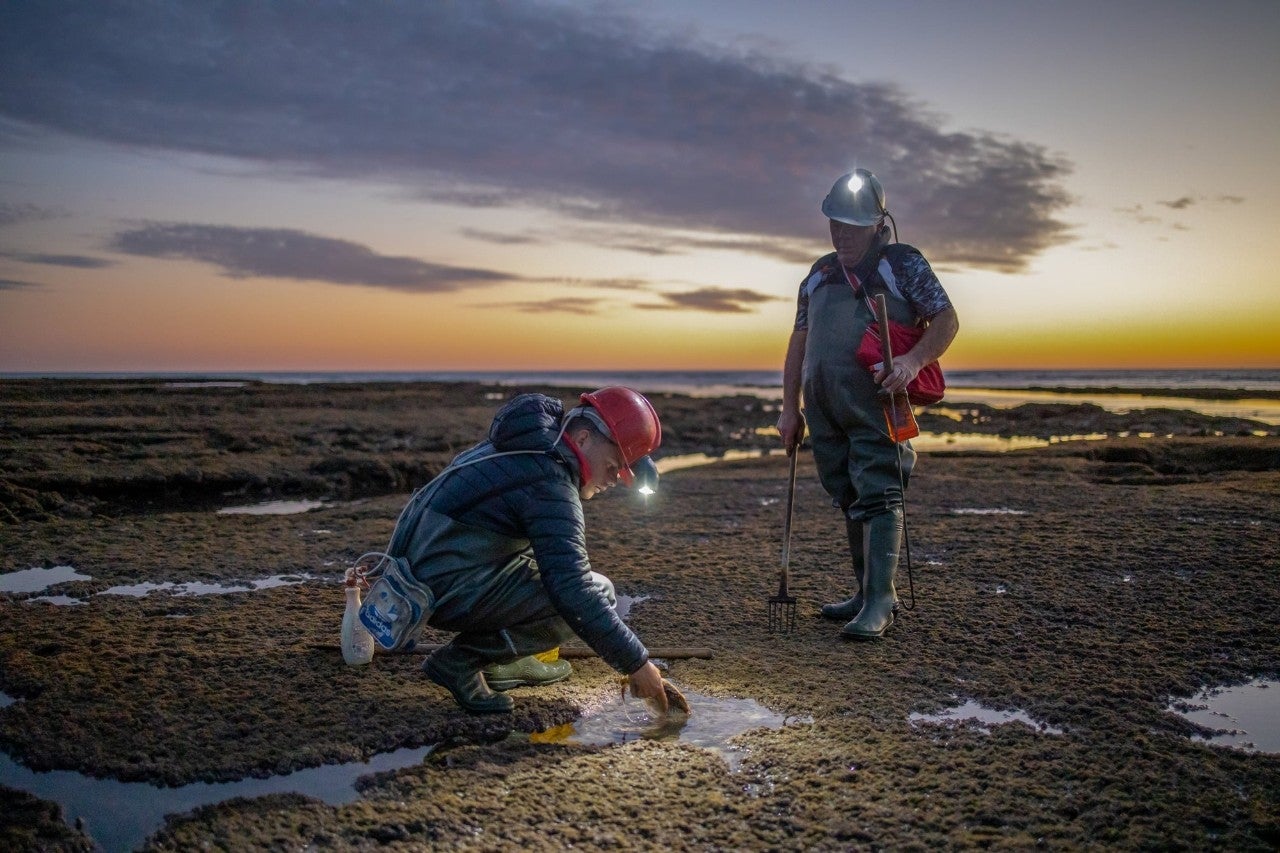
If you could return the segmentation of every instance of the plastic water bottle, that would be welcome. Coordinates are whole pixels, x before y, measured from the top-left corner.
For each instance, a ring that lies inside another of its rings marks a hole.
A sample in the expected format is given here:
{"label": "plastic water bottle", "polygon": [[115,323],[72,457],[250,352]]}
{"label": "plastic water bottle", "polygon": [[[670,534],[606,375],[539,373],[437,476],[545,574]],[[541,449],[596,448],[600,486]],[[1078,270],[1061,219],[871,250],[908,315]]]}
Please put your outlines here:
{"label": "plastic water bottle", "polygon": [[361,603],[359,587],[352,576],[348,578],[345,588],[346,603],[341,628],[341,647],[344,660],[348,665],[363,665],[369,663],[373,657],[375,644],[372,636],[360,621],[359,614]]}

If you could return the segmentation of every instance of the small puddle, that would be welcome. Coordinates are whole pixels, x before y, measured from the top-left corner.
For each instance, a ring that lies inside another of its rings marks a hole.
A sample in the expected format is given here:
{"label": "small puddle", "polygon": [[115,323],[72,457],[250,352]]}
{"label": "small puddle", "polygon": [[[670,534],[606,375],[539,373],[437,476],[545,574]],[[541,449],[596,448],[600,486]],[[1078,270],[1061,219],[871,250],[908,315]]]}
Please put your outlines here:
{"label": "small puddle", "polygon": [[282,515],[303,513],[326,505],[325,501],[307,500],[274,500],[256,504],[227,507],[216,510],[216,514],[221,515],[241,514],[246,515]]}
{"label": "small puddle", "polygon": [[1026,511],[1008,508],[1006,507],[1000,507],[996,508],[957,508],[951,510],[952,514],[959,515],[1025,515],[1030,514]]}
{"label": "small puddle", "polygon": [[247,386],[248,382],[238,381],[177,381],[166,383],[165,387],[177,389],[229,388],[242,388]]}
{"label": "small puddle", "polygon": [[26,593],[42,591],[56,584],[72,581],[91,580],[91,576],[79,574],[72,566],[63,565],[50,568],[34,568],[7,573],[0,575],[0,592],[13,592]]}
{"label": "small puddle", "polygon": [[683,742],[711,751],[725,761],[731,771],[737,771],[746,755],[746,750],[728,743],[730,739],[749,730],[762,727],[781,729],[788,719],[749,699],[711,697],[691,690],[682,690],[691,707],[690,715],[674,713],[664,718],[654,714],[642,700],[631,698],[614,700],[573,722],[530,735],[530,741],[545,743],[579,743],[591,745],[609,745],[622,744],[642,739]]}
{"label": "small puddle", "polygon": [[304,583],[317,577],[304,573],[295,575],[279,575],[227,585],[193,582],[182,583],[166,582],[161,583],[145,582],[139,584],[115,586],[102,591],[98,595],[113,595],[139,597],[145,597],[154,592],[164,591],[176,597],[187,596],[216,595],[255,591]]}
{"label": "small puddle", "polygon": [[656,467],[661,475],[677,470],[722,462],[764,458],[768,456],[785,455],[782,449],[773,450],[727,450],[723,454],[715,455],[704,453],[686,454],[666,457],[655,460]]}
{"label": "small puddle", "polygon": [[359,777],[418,764],[435,746],[402,749],[373,756],[369,761],[309,768],[262,779],[252,778],[226,783],[194,783],[174,788],[160,787],[146,783],[93,778],[74,771],[32,771],[0,753],[0,783],[61,805],[65,822],[72,827],[82,818],[85,831],[107,852],[134,850],[163,825],[166,815],[184,813],[200,806],[218,803],[236,797],[254,798],[274,793],[298,792],[336,806],[352,802],[360,796],[353,785]]}
{"label": "small puddle", "polygon": [[[284,586],[295,585],[322,578],[307,573],[272,576],[225,585],[199,582],[176,583],[172,582],[144,582],[139,584],[114,586],[102,591],[98,595],[145,597],[154,592],[167,592],[176,597],[226,594],[258,591]],[[59,583],[92,580],[91,576],[80,574],[71,566],[59,566],[49,569],[36,568],[0,575],[0,592],[39,592]],[[30,597],[26,602],[41,602],[57,606],[70,606],[87,604],[84,600],[65,595]],[[642,599],[628,599],[628,608],[631,603]]]}
{"label": "small puddle", "polygon": [[1062,735],[1064,731],[1035,720],[1023,711],[1002,711],[986,707],[973,700],[968,700],[962,704],[945,710],[938,714],[929,715],[917,713],[910,714],[908,720],[912,726],[929,725],[939,725],[950,726],[962,724],[973,724],[977,730],[989,734],[991,726],[1018,723],[1025,725],[1042,734]]}
{"label": "small puddle", "polygon": [[1193,740],[1253,752],[1280,754],[1280,681],[1256,679],[1245,684],[1235,686],[1207,688],[1194,698],[1174,700],[1166,710],[1180,715],[1199,726],[1216,731],[1212,736],[1193,736]]}
{"label": "small puddle", "polygon": [[614,608],[618,618],[625,621],[629,617],[631,610],[634,606],[650,599],[653,597],[649,595],[629,596],[620,594],[616,594],[616,603]]}

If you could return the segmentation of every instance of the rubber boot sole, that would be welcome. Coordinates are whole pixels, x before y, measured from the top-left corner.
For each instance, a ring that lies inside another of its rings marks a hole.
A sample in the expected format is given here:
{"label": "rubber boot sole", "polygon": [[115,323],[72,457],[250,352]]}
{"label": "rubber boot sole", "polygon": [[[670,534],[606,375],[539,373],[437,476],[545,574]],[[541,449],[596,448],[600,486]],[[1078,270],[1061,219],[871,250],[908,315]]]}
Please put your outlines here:
{"label": "rubber boot sole", "polygon": [[887,630],[895,624],[896,620],[896,607],[886,624],[879,632],[866,632],[853,630],[849,630],[847,625],[841,631],[841,636],[847,639],[863,641],[880,639]]}

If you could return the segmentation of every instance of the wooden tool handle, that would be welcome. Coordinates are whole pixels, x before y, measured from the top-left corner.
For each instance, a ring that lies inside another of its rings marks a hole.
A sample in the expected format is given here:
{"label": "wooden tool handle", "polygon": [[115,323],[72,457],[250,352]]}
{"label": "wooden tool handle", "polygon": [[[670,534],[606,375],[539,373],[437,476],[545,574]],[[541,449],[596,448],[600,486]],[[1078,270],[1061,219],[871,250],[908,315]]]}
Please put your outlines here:
{"label": "wooden tool handle", "polygon": [[[707,647],[696,647],[675,646],[671,647],[649,647],[650,658],[675,659],[713,659],[713,650]],[[567,659],[581,659],[597,657],[596,653],[589,648],[578,646],[560,646],[560,656]],[[411,649],[403,652],[378,652],[386,654],[427,654],[443,648],[443,644],[418,644]],[[310,648],[319,650],[332,651],[340,650],[339,645],[324,643],[311,643]]]}
{"label": "wooden tool handle", "polygon": [[791,537],[797,469],[798,448],[792,452],[790,457],[788,491],[783,540],[782,557],[783,587],[786,583],[786,576],[789,566]]}

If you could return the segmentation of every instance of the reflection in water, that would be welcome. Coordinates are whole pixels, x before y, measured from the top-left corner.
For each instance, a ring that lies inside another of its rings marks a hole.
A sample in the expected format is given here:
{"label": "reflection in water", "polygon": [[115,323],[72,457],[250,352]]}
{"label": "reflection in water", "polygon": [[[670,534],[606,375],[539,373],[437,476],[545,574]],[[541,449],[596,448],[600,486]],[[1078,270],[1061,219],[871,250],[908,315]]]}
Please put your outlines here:
{"label": "reflection in water", "polygon": [[785,455],[783,449],[776,450],[728,450],[719,455],[712,455],[705,453],[686,454],[666,457],[654,460],[661,475],[676,470],[720,462],[762,458],[766,456]]}
{"label": "reflection in water", "polygon": [[35,772],[0,754],[0,783],[61,805],[66,823],[73,826],[78,818],[83,820],[85,831],[106,851],[129,851],[141,845],[145,838],[163,826],[165,814],[178,814],[235,797],[257,797],[274,793],[296,792],[336,805],[352,802],[360,796],[353,785],[360,776],[416,765],[435,747],[429,746],[378,754],[368,761],[311,768],[263,779],[252,778],[229,783],[195,783],[174,788],[165,788],[143,783],[94,778],[72,771]]}
{"label": "reflection in water", "polygon": [[632,607],[638,604],[648,600],[653,596],[648,595],[630,596],[617,593],[616,598],[615,611],[620,620],[625,620],[629,617]]}
{"label": "reflection in water", "polygon": [[998,508],[958,508],[952,509],[952,513],[958,515],[1028,515],[1027,511],[1008,508],[1004,507]]}
{"label": "reflection in water", "polygon": [[25,593],[41,591],[56,584],[73,581],[92,580],[90,576],[80,574],[70,565],[61,565],[50,568],[35,568],[0,574],[0,592],[20,592]]}
{"label": "reflection in water", "polygon": [[[912,448],[920,452],[940,453],[949,452],[1006,452],[1026,449],[1047,447],[1067,441],[1096,441],[1108,438],[1105,433],[1097,433],[1054,436],[1047,439],[1028,436],[1005,437],[994,435],[955,433],[937,433],[925,431],[911,441]],[[729,450],[719,455],[700,453],[677,455],[654,460],[661,475],[677,470],[721,462],[785,455],[783,450],[779,448],[767,450]]]}
{"label": "reflection in water", "polygon": [[317,578],[307,573],[279,575],[244,582],[228,586],[196,582],[177,584],[170,582],[156,583],[146,582],[134,585],[115,586],[101,592],[100,595],[117,595],[139,597],[145,597],[153,592],[166,591],[175,596],[193,596],[226,594],[261,590],[284,586],[300,584]]}
{"label": "reflection in water", "polygon": [[1110,412],[1122,414],[1140,409],[1161,408],[1191,411],[1212,416],[1245,418],[1271,424],[1280,424],[1280,400],[1257,399],[1220,400],[1177,397],[1098,393],[1078,394],[996,389],[962,388],[948,388],[946,399],[948,406],[962,402],[983,403],[998,408],[1010,408],[1026,403],[1095,404]]}
{"label": "reflection in water", "polygon": [[[153,592],[166,591],[175,596],[189,596],[212,595],[256,591],[304,583],[318,578],[306,572],[296,574],[278,575],[226,585],[197,582],[176,583],[172,582],[144,582],[139,584],[114,586],[96,594],[145,597]],[[0,592],[37,592],[56,584],[71,581],[92,580],[91,576],[79,574],[72,566],[58,566],[50,569],[33,568],[0,576]],[[61,595],[29,598],[28,602],[42,602],[55,605],[78,605],[86,603],[82,600]],[[641,598],[628,601],[645,600]]]}
{"label": "reflection in water", "polygon": [[1219,730],[1211,737],[1196,736],[1197,740],[1216,745],[1236,748],[1249,752],[1280,754],[1280,681],[1256,679],[1245,684],[1231,687],[1206,688],[1196,698],[1174,701],[1167,709],[1206,729]]}
{"label": "reflection in water", "polygon": [[727,744],[730,739],[751,729],[763,727],[778,729],[784,726],[786,718],[750,699],[718,698],[682,689],[692,708],[691,714],[672,713],[664,717],[654,714],[641,699],[628,699],[612,702],[572,723],[562,725],[529,736],[531,741],[546,743],[579,743],[593,745],[621,744],[641,739],[679,741],[712,751],[728,764],[731,772],[738,769],[746,753],[742,748]]}
{"label": "reflection in water", "polygon": [[991,725],[1002,725],[1016,722],[1026,725],[1040,733],[1058,735],[1063,734],[1062,730],[1034,720],[1023,711],[1000,711],[986,707],[975,701],[969,700],[962,704],[933,715],[914,713],[910,714],[908,719],[913,726],[926,725],[947,725],[965,723],[976,723],[976,729],[989,734]]}
{"label": "reflection in water", "polygon": [[56,606],[76,606],[88,604],[85,601],[65,595],[59,595],[55,596],[39,596],[27,599],[28,602],[41,602]]}
{"label": "reflection in water", "polygon": [[325,506],[324,501],[306,500],[274,500],[251,505],[247,505],[227,507],[217,510],[218,515],[244,514],[251,515],[277,515],[302,513],[317,508]]}

